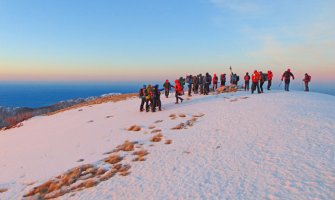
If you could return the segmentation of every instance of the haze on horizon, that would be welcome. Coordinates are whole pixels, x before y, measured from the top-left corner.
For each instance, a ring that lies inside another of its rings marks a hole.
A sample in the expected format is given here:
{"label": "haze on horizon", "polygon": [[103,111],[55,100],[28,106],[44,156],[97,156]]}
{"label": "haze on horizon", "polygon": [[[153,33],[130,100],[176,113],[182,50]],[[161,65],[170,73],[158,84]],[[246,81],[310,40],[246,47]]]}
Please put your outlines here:
{"label": "haze on horizon", "polygon": [[220,74],[228,71],[230,64],[234,71],[241,75],[247,71],[251,72],[255,69],[266,71],[271,68],[277,78],[289,66],[298,78],[302,77],[305,72],[310,73],[315,81],[334,81],[335,65],[335,0],[311,0],[301,1],[279,0],[272,1],[260,0],[175,0],[166,1],[148,0],[143,1],[129,0],[115,1],[99,0],[95,1],[83,0],[63,0],[51,1],[33,0],[29,1],[19,0],[2,0],[0,4],[0,81],[110,81],[171,79],[188,74],[195,74],[208,72]]}

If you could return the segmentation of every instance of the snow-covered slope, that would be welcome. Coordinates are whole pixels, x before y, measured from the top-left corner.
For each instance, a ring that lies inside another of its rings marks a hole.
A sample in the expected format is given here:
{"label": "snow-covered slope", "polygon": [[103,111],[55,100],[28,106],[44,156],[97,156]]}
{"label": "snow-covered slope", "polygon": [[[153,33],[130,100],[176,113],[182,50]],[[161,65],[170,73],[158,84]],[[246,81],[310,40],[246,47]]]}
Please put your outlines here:
{"label": "snow-covered slope", "polygon": [[[0,132],[0,188],[9,190],[0,194],[0,199],[20,199],[36,186],[74,167],[85,164],[101,165],[102,160],[107,157],[105,153],[114,149],[126,140],[138,142],[137,149],[146,149],[149,153],[143,162],[134,162],[132,152],[118,152],[123,158],[122,163],[131,165],[129,176],[116,175],[106,181],[101,181],[97,186],[63,195],[62,199],[335,199],[335,96],[314,93],[273,91],[269,93],[252,95],[243,92],[206,96],[194,96],[180,104],[174,104],[174,98],[162,97],[163,111],[154,113],[139,113],[139,100],[135,98],[115,103],[107,103],[68,111],[51,116],[39,117],[26,121],[22,127]],[[160,129],[164,139],[160,142],[151,142],[152,130]],[[137,132],[125,130],[132,125],[139,125],[142,129]],[[175,130],[171,129],[180,123],[184,123],[185,128]],[[172,140],[172,144],[164,144],[168,140]],[[176,114],[176,119],[168,116]],[[76,162],[82,158],[84,162]]]}

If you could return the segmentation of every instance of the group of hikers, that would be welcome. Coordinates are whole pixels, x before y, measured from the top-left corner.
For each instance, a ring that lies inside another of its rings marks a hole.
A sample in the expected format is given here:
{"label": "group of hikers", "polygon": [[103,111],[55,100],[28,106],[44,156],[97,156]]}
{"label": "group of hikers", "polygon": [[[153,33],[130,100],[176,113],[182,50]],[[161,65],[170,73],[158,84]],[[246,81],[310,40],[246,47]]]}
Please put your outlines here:
{"label": "group of hikers", "polygon": [[[173,85],[167,80],[163,83],[163,88],[160,89],[158,84],[154,86],[148,85],[143,85],[139,92],[139,96],[141,100],[140,111],[144,111],[148,112],[150,111],[155,112],[157,108],[161,112],[161,101],[160,96],[162,91],[164,91],[165,97],[168,98],[171,90],[174,88],[176,101],[175,103],[183,102],[184,99],[180,96],[185,95],[184,90],[186,83],[188,88],[187,92],[188,96],[192,96],[192,92],[195,94],[208,95],[210,91],[216,91],[218,87],[220,77],[220,87],[225,86],[227,81],[226,74],[220,74],[219,78],[216,74],[213,74],[213,78],[208,72],[204,75],[200,74],[196,75],[188,75],[175,80]],[[264,93],[263,86],[267,80],[267,90],[271,90],[271,87],[273,78],[273,74],[271,70],[268,70],[266,74],[261,71],[254,70],[254,73],[250,76],[248,72],[244,75],[244,90],[249,91],[250,80],[251,82],[251,93],[253,94],[257,88],[257,93]],[[280,81],[284,80],[285,86],[285,91],[289,91],[290,79],[295,78],[290,69],[287,69],[283,74]],[[230,66],[230,85],[237,86],[240,78],[236,73],[233,73]],[[311,81],[311,76],[306,73],[303,80],[305,84],[305,91],[309,91],[308,83]]]}

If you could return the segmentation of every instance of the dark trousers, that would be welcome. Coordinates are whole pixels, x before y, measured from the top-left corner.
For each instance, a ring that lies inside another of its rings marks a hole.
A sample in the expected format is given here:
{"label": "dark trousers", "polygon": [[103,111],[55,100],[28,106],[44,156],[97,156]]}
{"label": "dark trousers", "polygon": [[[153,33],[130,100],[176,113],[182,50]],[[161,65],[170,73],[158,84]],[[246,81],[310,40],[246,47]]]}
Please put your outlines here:
{"label": "dark trousers", "polygon": [[204,94],[207,95],[208,95],[209,91],[209,83],[205,83]]}
{"label": "dark trousers", "polygon": [[290,79],[286,79],[285,82],[285,91],[289,91],[289,89]]}
{"label": "dark trousers", "polygon": [[272,80],[268,80],[267,90],[270,90],[270,88],[272,84]]}
{"label": "dark trousers", "polygon": [[203,94],[203,84],[199,84],[200,90],[200,94]]}
{"label": "dark trousers", "polygon": [[214,92],[217,88],[217,83],[213,83],[213,90]]}
{"label": "dark trousers", "polygon": [[155,98],[151,98],[150,101],[150,105],[152,113],[153,112],[155,112],[156,108],[155,110],[156,106],[156,99]]}
{"label": "dark trousers", "polygon": [[259,82],[252,82],[252,88],[251,89],[252,95],[256,89],[257,88],[258,93],[260,93]]}
{"label": "dark trousers", "polygon": [[160,97],[156,97],[155,102],[155,107],[158,107],[159,111],[161,111],[161,102]]}
{"label": "dark trousers", "polygon": [[245,91],[249,91],[249,81],[245,81],[245,88],[244,86]]}
{"label": "dark trousers", "polygon": [[309,83],[307,82],[305,82],[305,91],[309,91]]}
{"label": "dark trousers", "polygon": [[165,95],[167,99],[169,95],[169,90],[167,89],[165,89]]}
{"label": "dark trousers", "polygon": [[191,96],[192,88],[192,84],[189,84],[188,87],[188,96]]}
{"label": "dark trousers", "polygon": [[261,81],[260,84],[260,89],[261,93],[263,93],[263,89],[264,81]]}
{"label": "dark trousers", "polygon": [[198,84],[194,84],[194,93],[197,94],[198,94],[199,85]]}
{"label": "dark trousers", "polygon": [[182,99],[176,91],[175,95],[176,99],[176,102],[177,104],[179,100],[183,101],[183,97]]}

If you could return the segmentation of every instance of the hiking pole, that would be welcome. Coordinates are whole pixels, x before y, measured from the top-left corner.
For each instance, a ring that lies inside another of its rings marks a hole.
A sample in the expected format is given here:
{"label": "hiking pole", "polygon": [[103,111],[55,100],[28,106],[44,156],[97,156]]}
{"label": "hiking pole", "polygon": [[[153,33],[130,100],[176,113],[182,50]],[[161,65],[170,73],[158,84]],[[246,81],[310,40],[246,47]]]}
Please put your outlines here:
{"label": "hiking pole", "polygon": [[279,85],[279,89],[280,88],[283,81],[281,81]]}

